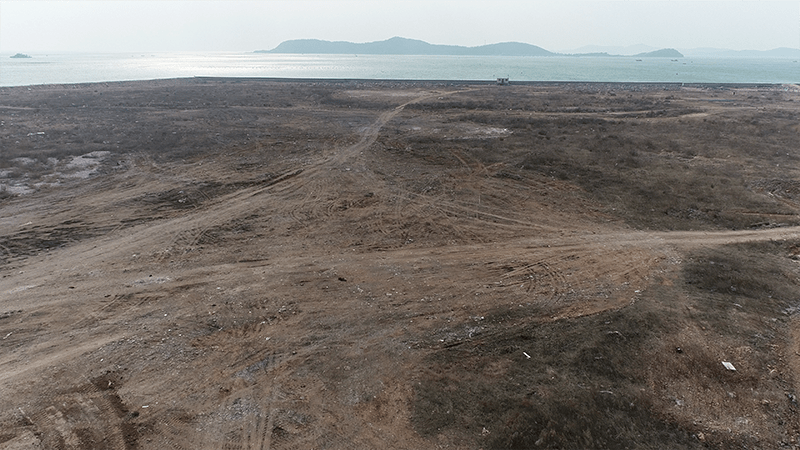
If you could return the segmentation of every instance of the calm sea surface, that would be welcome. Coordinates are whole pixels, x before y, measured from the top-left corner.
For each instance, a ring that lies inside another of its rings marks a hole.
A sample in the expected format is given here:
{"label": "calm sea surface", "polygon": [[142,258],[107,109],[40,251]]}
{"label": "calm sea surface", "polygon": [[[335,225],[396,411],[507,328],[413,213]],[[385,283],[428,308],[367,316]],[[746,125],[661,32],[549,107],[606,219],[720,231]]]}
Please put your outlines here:
{"label": "calm sea surface", "polygon": [[800,83],[800,62],[793,59],[771,58],[645,58],[638,60],[634,57],[532,57],[349,55],[287,55],[244,53],[218,53],[162,53],[84,54],[68,53],[32,54],[30,59],[9,58],[10,54],[0,54],[0,86],[21,86],[28,85],[157,79],[200,76],[231,77],[321,78],[457,80],[493,80],[498,77],[509,77],[512,81],[676,82],[701,83]]}

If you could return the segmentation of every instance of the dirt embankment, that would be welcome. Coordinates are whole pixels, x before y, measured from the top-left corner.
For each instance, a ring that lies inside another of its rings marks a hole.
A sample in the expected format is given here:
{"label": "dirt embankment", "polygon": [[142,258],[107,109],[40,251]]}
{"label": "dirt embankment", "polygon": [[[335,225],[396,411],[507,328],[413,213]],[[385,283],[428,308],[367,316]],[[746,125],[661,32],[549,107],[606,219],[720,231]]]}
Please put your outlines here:
{"label": "dirt embankment", "polygon": [[600,84],[501,86],[414,82],[340,82],[197,79],[0,89],[0,368],[0,448],[94,449],[467,448],[794,448],[798,446],[799,323],[800,187],[797,168],[799,93],[780,86],[701,86]]}

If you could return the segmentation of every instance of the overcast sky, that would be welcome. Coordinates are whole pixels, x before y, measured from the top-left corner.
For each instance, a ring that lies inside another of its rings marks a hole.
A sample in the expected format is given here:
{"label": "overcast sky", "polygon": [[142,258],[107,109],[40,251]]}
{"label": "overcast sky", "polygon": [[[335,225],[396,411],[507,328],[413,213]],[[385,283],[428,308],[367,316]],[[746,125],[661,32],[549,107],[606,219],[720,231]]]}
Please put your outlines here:
{"label": "overcast sky", "polygon": [[683,49],[706,47],[765,50],[780,47],[800,48],[800,1],[637,1],[427,0],[372,0],[160,1],[0,1],[0,52],[83,51],[90,52],[187,51],[248,51],[273,48],[284,40],[306,38],[368,42],[398,36],[424,40],[431,43],[473,46],[491,43],[515,41],[537,45],[552,51],[567,51],[587,45],[625,46],[638,44]]}

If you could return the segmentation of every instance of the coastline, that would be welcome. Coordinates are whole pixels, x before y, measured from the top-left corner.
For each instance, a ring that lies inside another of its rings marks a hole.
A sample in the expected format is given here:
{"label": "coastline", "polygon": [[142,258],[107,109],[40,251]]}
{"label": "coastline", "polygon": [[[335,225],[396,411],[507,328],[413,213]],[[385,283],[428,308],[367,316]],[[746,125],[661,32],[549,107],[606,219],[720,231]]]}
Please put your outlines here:
{"label": "coastline", "polygon": [[[483,86],[497,85],[496,80],[485,80],[415,79],[380,79],[358,78],[302,78],[280,77],[241,77],[193,76],[191,77],[158,78],[134,80],[99,81],[68,83],[49,83],[26,85],[0,86],[0,90],[7,89],[79,86],[142,84],[151,84],[163,82],[184,83],[198,82],[205,83],[227,83],[231,84],[256,82],[267,83],[328,84],[332,85],[363,84],[409,86],[464,86],[468,85]],[[590,86],[597,87],[604,86],[620,88],[628,86],[652,89],[701,88],[751,89],[772,88],[782,86],[794,87],[800,90],[800,82],[796,83],[734,82],[700,82],[690,83],[684,82],[580,81],[519,81],[511,79],[508,85],[519,86],[564,87],[573,88],[583,86]]]}

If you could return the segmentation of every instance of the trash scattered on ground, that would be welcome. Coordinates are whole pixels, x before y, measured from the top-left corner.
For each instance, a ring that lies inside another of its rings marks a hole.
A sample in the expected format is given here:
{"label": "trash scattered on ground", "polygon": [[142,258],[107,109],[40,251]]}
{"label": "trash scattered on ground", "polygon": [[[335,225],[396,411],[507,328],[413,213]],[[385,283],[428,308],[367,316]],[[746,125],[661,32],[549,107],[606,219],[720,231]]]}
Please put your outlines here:
{"label": "trash scattered on ground", "polygon": [[736,369],[732,363],[726,361],[722,361],[723,366],[728,370],[731,371],[736,371]]}

